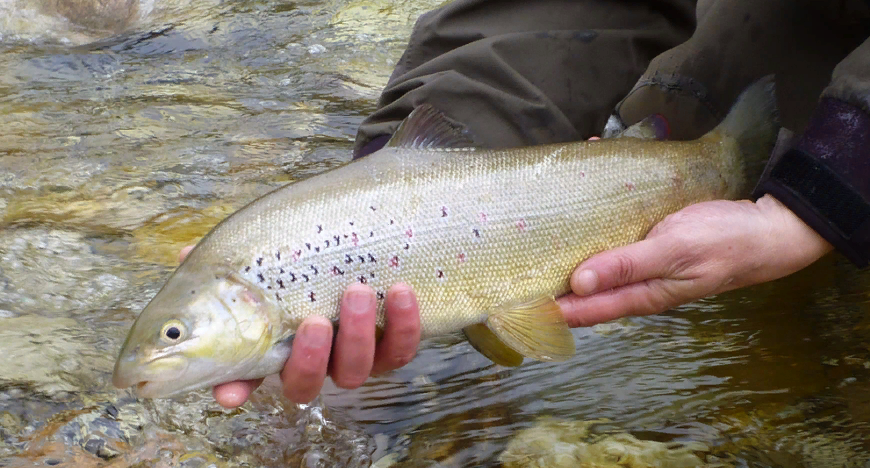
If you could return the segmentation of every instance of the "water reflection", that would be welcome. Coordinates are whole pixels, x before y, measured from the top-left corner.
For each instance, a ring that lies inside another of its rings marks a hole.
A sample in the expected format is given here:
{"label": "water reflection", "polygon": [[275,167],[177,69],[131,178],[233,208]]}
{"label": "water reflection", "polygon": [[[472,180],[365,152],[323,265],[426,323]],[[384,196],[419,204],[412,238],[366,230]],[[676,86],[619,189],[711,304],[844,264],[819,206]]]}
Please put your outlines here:
{"label": "water reflection", "polygon": [[346,162],[357,125],[369,111],[403,48],[413,19],[440,3],[434,0],[282,1],[160,0],[110,3],[135,9],[120,32],[72,21],[48,3],[0,0],[0,285],[0,441],[0,466],[211,466],[363,466],[380,459],[383,466],[498,466],[499,455],[516,435],[548,416],[575,427],[598,420],[576,445],[626,433],[641,441],[704,444],[706,461],[734,466],[865,466],[870,457],[870,279],[835,257],[782,281],[703,301],[662,316],[625,320],[575,332],[579,356],[563,365],[532,363],[516,370],[494,366],[454,336],[430,342],[413,364],[351,392],[328,388],[319,404],[300,408],[283,401],[272,380],[242,409],[222,411],[205,391],[174,401],[141,402],[108,386],[111,364],[129,325],[175,265],[177,252],[245,202],[280,185]]}

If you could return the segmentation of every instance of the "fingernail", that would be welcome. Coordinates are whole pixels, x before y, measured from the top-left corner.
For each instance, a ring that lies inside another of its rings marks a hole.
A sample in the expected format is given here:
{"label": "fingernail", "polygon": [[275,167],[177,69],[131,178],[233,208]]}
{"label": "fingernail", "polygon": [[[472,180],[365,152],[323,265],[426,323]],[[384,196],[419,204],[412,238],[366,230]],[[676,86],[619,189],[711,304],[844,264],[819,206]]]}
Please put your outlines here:
{"label": "fingernail", "polygon": [[397,292],[393,298],[394,300],[394,304],[398,307],[406,310],[412,308],[414,304],[413,295],[411,291],[406,289],[402,289]]}
{"label": "fingernail", "polygon": [[324,347],[331,346],[331,327],[320,324],[305,324],[298,332],[301,338],[305,340],[313,346],[318,347]]}
{"label": "fingernail", "polygon": [[599,282],[597,273],[592,270],[582,270],[576,275],[575,286],[575,293],[579,295],[587,295],[595,292]]}
{"label": "fingernail", "polygon": [[365,290],[359,290],[355,288],[349,288],[345,294],[345,304],[351,313],[364,313],[368,311],[371,304],[371,294]]}

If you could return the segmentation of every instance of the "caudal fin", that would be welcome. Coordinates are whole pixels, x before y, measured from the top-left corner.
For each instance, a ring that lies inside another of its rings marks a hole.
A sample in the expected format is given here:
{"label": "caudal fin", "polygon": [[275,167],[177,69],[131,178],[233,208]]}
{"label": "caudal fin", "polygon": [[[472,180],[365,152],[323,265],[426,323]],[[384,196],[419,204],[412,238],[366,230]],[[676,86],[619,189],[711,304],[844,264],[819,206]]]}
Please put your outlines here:
{"label": "caudal fin", "polygon": [[721,124],[711,131],[711,134],[718,133],[736,140],[742,156],[747,179],[751,185],[755,183],[762,173],[773,148],[776,142],[780,127],[779,115],[776,103],[774,75],[769,75],[760,79],[746,88],[738,98]]}

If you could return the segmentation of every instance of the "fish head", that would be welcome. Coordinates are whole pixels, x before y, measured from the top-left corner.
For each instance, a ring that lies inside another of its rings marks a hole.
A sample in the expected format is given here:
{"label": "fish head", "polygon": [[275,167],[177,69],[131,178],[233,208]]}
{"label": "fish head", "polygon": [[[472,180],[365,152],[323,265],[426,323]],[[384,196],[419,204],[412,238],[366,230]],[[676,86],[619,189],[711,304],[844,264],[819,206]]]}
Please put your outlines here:
{"label": "fish head", "polygon": [[113,383],[118,388],[132,387],[140,398],[167,398],[191,391],[235,380],[247,376],[274,344],[273,329],[277,308],[256,287],[232,272],[219,269],[190,269],[182,265],[172,276],[136,319],[124,343],[114,368]]}

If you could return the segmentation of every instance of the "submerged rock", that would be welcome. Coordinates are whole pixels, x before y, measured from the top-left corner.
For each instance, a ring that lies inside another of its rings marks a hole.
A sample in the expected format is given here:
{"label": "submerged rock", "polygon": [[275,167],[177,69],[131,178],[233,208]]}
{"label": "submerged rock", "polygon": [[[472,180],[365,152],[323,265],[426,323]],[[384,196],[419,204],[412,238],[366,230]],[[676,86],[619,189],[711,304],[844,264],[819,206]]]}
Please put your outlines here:
{"label": "submerged rock", "polygon": [[[0,389],[11,387],[26,388],[26,392],[54,396],[67,392],[76,392],[108,389],[108,373],[112,367],[112,356],[105,350],[99,349],[96,342],[88,339],[94,335],[93,330],[70,318],[51,318],[34,315],[25,315],[14,318],[0,318],[0,342],[2,346],[4,363],[0,370]],[[0,411],[3,405],[0,400]]]}
{"label": "submerged rock", "polygon": [[628,433],[596,434],[591,429],[595,424],[607,422],[603,420],[581,421],[569,421],[550,418],[541,418],[534,427],[519,432],[509,443],[505,451],[500,455],[499,460],[506,468],[639,468],[684,468],[724,466],[707,464],[700,456],[709,450],[706,445],[697,442],[683,443],[667,443],[641,440]]}

